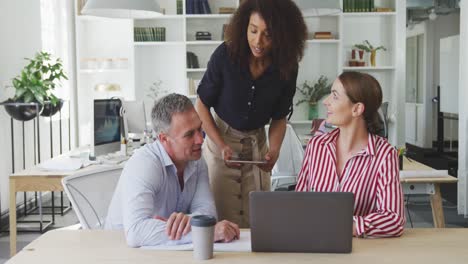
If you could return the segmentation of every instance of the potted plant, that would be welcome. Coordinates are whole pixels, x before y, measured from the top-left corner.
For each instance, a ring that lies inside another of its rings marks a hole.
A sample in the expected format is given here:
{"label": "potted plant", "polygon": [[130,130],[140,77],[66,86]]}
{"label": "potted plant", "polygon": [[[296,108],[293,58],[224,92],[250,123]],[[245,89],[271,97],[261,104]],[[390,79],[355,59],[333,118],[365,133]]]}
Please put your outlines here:
{"label": "potted plant", "polygon": [[399,170],[403,170],[403,159],[406,154],[406,148],[404,147],[400,147],[396,149],[398,150],[397,151],[399,162]]}
{"label": "potted plant", "polygon": [[37,52],[33,59],[26,58],[30,63],[23,68],[20,75],[14,78],[12,82],[15,92],[14,97],[7,100],[8,105],[4,105],[7,112],[14,118],[21,121],[26,121],[32,119],[38,114],[36,108],[34,104],[30,106],[20,105],[15,106],[14,103],[38,103],[43,109],[41,115],[48,116],[55,114],[63,106],[63,101],[57,98],[52,92],[62,79],[68,79],[63,70],[62,61],[58,58],[53,58],[51,54],[46,52]]}
{"label": "potted plant", "polygon": [[149,86],[146,96],[150,98],[154,101],[167,94],[169,92],[164,88],[163,87],[163,81],[158,79]]}
{"label": "potted plant", "polygon": [[318,117],[318,101],[324,96],[330,93],[332,84],[328,82],[328,78],[322,75],[321,75],[317,81],[312,85],[307,81],[303,82],[302,87],[297,87],[297,90],[306,98],[299,100],[296,104],[296,106],[307,101],[309,105],[309,121]]}
{"label": "potted plant", "polygon": [[354,47],[365,51],[370,53],[371,54],[370,59],[371,66],[375,67],[376,65],[375,59],[376,57],[376,51],[378,50],[382,50],[386,51],[386,48],[383,46],[374,47],[368,40],[366,40],[361,44],[355,44]]}

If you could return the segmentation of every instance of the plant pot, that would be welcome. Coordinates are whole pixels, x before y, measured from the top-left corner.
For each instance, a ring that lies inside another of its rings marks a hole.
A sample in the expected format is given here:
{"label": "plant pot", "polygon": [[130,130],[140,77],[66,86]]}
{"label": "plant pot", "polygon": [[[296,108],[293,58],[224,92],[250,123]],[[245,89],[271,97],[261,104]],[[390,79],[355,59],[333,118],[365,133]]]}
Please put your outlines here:
{"label": "plant pot", "polygon": [[309,103],[309,110],[308,119],[311,120],[318,118],[318,104],[316,103]]}
{"label": "plant pot", "polygon": [[46,116],[46,117],[55,115],[63,106],[64,101],[61,99],[59,99],[59,100],[55,106],[53,106],[50,102],[50,101],[45,102],[43,109],[41,113],[41,116]]}
{"label": "plant pot", "polygon": [[16,102],[11,99],[7,99],[9,100],[4,101],[4,106],[7,113],[13,118],[19,121],[28,121],[34,119],[37,115],[41,113],[42,108],[44,108],[40,104],[38,108],[34,103],[28,104],[26,104],[22,102]]}
{"label": "plant pot", "polygon": [[364,50],[358,50],[359,56],[359,60],[363,60],[364,54]]}

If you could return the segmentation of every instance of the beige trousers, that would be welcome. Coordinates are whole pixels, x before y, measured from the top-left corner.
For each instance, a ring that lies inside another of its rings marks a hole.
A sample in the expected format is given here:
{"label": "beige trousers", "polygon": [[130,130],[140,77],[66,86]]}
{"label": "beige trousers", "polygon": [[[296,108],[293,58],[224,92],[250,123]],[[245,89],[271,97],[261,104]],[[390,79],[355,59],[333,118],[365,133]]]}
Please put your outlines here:
{"label": "beige trousers", "polygon": [[[218,220],[228,220],[237,224],[242,228],[249,228],[249,192],[259,190],[270,191],[270,173],[264,172],[255,165],[245,164],[238,169],[229,168],[225,165],[220,149],[208,136],[203,147],[203,154],[208,167],[210,183],[214,195],[218,216]],[[265,130],[262,128],[246,132],[235,130],[214,114],[215,122],[223,139],[232,149],[235,155],[247,160],[262,160],[268,151]]]}

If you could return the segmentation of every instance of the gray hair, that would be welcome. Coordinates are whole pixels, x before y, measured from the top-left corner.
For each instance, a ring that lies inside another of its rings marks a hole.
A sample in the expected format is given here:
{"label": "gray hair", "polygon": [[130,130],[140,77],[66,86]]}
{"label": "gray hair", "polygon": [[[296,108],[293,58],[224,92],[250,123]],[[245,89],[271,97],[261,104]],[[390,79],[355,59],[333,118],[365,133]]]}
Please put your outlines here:
{"label": "gray hair", "polygon": [[184,112],[194,107],[189,98],[180,94],[172,93],[165,96],[156,101],[152,109],[151,114],[152,123],[154,132],[158,135],[161,133],[166,133],[169,131],[173,114],[178,113]]}

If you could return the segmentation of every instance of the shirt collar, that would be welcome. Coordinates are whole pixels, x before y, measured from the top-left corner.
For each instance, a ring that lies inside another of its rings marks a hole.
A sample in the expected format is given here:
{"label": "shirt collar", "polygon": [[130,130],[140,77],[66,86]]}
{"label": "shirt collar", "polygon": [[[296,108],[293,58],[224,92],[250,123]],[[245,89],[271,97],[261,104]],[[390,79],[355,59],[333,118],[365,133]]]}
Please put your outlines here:
{"label": "shirt collar", "polygon": [[[368,133],[368,142],[366,148],[358,152],[356,155],[363,156],[375,156],[376,150],[376,138],[377,136],[371,133]],[[336,143],[338,136],[340,132],[339,128],[337,128],[325,135],[325,137],[322,142],[322,145],[326,145],[333,144],[336,148]]]}
{"label": "shirt collar", "polygon": [[[173,167],[175,173],[177,169],[176,169],[175,165],[165,149],[159,140],[157,140],[152,144],[155,144],[156,148],[158,148],[160,155],[161,153],[160,157],[165,167]],[[195,170],[195,161],[188,161],[185,167],[184,172],[184,181],[185,181],[192,176]]]}
{"label": "shirt collar", "polygon": [[161,159],[165,167],[170,166],[172,166],[171,165],[175,167],[175,165],[169,156],[167,152],[159,140],[156,140],[155,143],[155,147],[159,150],[160,156]]}

